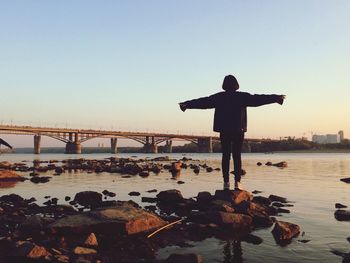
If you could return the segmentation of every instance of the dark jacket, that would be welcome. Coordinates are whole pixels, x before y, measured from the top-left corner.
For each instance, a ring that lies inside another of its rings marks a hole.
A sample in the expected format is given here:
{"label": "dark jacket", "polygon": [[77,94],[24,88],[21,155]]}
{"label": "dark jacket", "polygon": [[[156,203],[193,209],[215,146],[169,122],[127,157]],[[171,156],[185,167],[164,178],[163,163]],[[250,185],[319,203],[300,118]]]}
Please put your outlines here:
{"label": "dark jacket", "polygon": [[245,92],[231,91],[223,91],[225,92],[220,92],[207,97],[186,101],[184,103],[188,109],[204,109],[215,108],[214,121],[214,125],[213,130],[216,132],[247,132],[247,112],[246,107],[254,107],[277,102],[279,97],[278,95],[253,95]]}

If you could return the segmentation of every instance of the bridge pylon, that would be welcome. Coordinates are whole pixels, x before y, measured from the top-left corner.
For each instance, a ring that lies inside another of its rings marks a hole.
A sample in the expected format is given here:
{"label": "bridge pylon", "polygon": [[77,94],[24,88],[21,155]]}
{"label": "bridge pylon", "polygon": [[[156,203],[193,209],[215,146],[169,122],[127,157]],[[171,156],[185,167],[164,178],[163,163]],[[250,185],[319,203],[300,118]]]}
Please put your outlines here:
{"label": "bridge pylon", "polygon": [[66,144],[65,154],[81,154],[81,151],[82,149],[80,140],[79,135],[78,133],[69,133],[69,140]]}
{"label": "bridge pylon", "polygon": [[111,138],[111,152],[112,154],[116,154],[117,152],[117,138]]}
{"label": "bridge pylon", "polygon": [[34,154],[40,154],[41,138],[41,136],[37,134],[35,135],[34,136]]}
{"label": "bridge pylon", "polygon": [[207,137],[209,138],[198,138],[198,152],[203,153],[211,153],[213,152],[212,143],[212,137]]}

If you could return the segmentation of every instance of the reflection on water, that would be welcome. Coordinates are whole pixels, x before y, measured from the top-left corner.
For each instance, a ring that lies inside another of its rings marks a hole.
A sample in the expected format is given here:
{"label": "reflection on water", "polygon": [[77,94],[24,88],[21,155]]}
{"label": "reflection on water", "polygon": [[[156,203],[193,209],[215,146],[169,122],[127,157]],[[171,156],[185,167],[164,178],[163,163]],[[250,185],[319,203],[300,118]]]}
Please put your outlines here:
{"label": "reflection on water", "polygon": [[15,186],[18,182],[19,181],[3,181],[1,182],[0,180],[0,188],[11,188]]}
{"label": "reflection on water", "polygon": [[[349,230],[350,222],[339,222],[334,219],[334,204],[338,202],[350,206],[349,192],[350,184],[343,183],[339,179],[345,177],[350,177],[350,154],[335,154],[243,154],[243,165],[247,173],[242,179],[243,185],[248,191],[260,190],[263,196],[274,194],[283,196],[294,202],[294,207],[290,207],[291,213],[276,218],[300,225],[306,236],[294,239],[292,243],[285,247],[277,246],[271,234],[271,229],[259,229],[252,233],[263,240],[262,244],[256,245],[234,238],[224,240],[213,237],[198,241],[193,241],[194,247],[168,247],[158,251],[158,257],[162,259],[167,257],[170,253],[188,253],[192,252],[201,254],[205,262],[246,262],[250,263],[265,262],[341,262],[341,258],[330,252],[336,250],[346,253],[350,251],[350,246],[346,239],[350,234]],[[152,173],[146,179],[135,175],[128,178],[123,177],[119,174],[99,173],[87,173],[79,171],[66,172],[59,176],[54,176],[52,172],[42,173],[46,176],[52,176],[50,182],[43,184],[33,184],[29,180],[12,185],[11,188],[0,188],[0,195],[12,193],[17,193],[26,198],[34,197],[40,202],[44,202],[47,195],[59,198],[58,203],[65,204],[64,196],[73,196],[80,191],[91,190],[101,192],[105,190],[116,193],[117,200],[133,200],[144,206],[150,204],[141,202],[141,197],[155,197],[156,193],[146,192],[155,188],[159,191],[170,189],[179,189],[186,198],[196,196],[199,191],[208,191],[213,193],[222,187],[222,177],[220,171],[206,172],[203,168],[197,176],[191,169],[183,169],[178,177],[173,178],[169,171],[157,174]],[[33,159],[48,160],[53,159],[60,160],[78,157],[73,155],[44,154],[39,156],[24,154],[0,154],[0,161],[20,162],[28,159],[28,165],[32,165]],[[214,168],[220,167],[220,154],[188,154],[188,158],[198,159]],[[268,161],[274,162],[288,161],[288,169],[255,165],[258,161],[264,163]],[[111,156],[102,154],[79,155],[78,158],[97,159],[103,159]],[[141,195],[132,197],[127,194],[132,191],[139,191]],[[156,157],[152,155],[138,154],[136,158]],[[172,154],[172,158],[182,158],[182,154]],[[299,239],[312,240],[307,243],[298,242]],[[130,155],[119,154],[120,157],[130,157]],[[179,179],[185,184],[177,184]],[[29,178],[29,173],[23,173]]]}

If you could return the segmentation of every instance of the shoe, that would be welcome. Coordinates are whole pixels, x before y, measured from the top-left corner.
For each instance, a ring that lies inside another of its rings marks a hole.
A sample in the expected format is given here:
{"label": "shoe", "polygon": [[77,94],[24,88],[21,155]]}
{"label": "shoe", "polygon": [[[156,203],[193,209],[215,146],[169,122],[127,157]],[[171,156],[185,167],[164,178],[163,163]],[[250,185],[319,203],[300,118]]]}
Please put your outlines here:
{"label": "shoe", "polygon": [[235,181],[235,185],[234,186],[235,190],[243,190],[243,188],[241,182]]}
{"label": "shoe", "polygon": [[223,189],[225,190],[229,190],[230,188],[230,183],[228,182],[224,182]]}

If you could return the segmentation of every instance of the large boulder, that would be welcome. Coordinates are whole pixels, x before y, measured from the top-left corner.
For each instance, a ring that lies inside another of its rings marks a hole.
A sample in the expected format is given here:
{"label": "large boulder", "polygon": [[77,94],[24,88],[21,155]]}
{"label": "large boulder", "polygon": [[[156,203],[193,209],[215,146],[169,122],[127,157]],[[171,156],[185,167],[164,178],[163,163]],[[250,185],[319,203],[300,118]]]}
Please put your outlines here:
{"label": "large boulder", "polygon": [[77,193],[74,198],[74,201],[83,206],[88,206],[95,207],[101,204],[102,202],[102,194],[92,191],[83,191],[78,193]]}
{"label": "large boulder", "polygon": [[252,217],[253,219],[253,223],[255,226],[268,227],[273,225],[273,221],[269,216],[269,207],[256,203],[249,201],[242,201],[237,207],[236,205],[236,210],[241,213],[246,214]]}
{"label": "large boulder", "polygon": [[138,233],[145,232],[164,226],[167,222],[163,220],[154,214],[139,208],[137,208],[131,204],[126,202],[120,202],[117,206],[97,209],[93,211],[83,213],[75,215],[67,216],[54,222],[47,227],[54,233],[85,233],[87,234],[93,232],[97,234],[105,234],[130,235]]}
{"label": "large boulder", "polygon": [[289,242],[292,238],[298,236],[300,232],[300,228],[298,225],[287,222],[281,221],[276,221],[275,225],[272,231],[272,233],[277,243],[282,244]]}
{"label": "large boulder", "polygon": [[223,200],[233,203],[231,204],[237,205],[241,203],[243,201],[248,201],[252,200],[253,196],[248,192],[244,190],[216,190],[215,194],[214,199],[219,200]]}
{"label": "large boulder", "polygon": [[159,192],[157,195],[158,201],[163,204],[167,205],[168,204],[170,205],[175,203],[179,203],[184,201],[184,199],[180,191],[175,189],[171,189],[173,190],[168,190]]}

